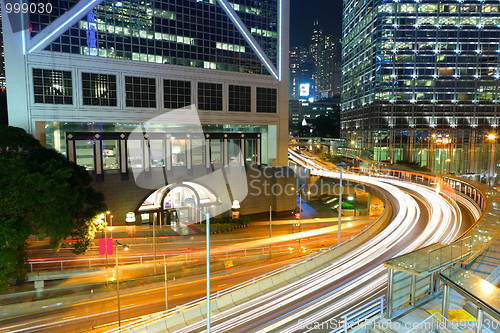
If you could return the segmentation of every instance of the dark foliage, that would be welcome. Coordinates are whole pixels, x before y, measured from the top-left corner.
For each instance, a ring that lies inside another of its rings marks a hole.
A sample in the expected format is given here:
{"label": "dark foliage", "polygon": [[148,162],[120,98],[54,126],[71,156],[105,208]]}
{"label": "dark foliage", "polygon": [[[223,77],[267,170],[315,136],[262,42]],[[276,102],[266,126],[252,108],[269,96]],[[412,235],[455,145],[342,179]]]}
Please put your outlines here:
{"label": "dark foliage", "polygon": [[0,289],[6,287],[9,279],[23,280],[26,273],[25,269],[27,241],[31,234],[39,239],[49,238],[54,251],[58,251],[66,238],[71,237],[77,240],[74,250],[75,254],[82,254],[90,248],[97,227],[94,222],[96,216],[106,211],[103,194],[94,190],[91,186],[92,178],[85,169],[69,161],[62,155],[54,150],[43,147],[40,142],[20,128],[0,125],[0,258]]}

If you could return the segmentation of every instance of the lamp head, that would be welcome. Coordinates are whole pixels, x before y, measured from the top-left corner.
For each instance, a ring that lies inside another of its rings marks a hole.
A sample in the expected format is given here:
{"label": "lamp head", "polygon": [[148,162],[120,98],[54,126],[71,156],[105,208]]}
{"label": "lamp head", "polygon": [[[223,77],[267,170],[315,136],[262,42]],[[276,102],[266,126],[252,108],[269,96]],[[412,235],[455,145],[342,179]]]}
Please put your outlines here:
{"label": "lamp head", "polygon": [[189,206],[196,206],[196,204],[194,200],[195,199],[190,198],[186,198],[185,201],[185,203]]}
{"label": "lamp head", "polygon": [[496,138],[496,135],[494,134],[490,134],[486,137],[488,137],[488,139],[492,140]]}

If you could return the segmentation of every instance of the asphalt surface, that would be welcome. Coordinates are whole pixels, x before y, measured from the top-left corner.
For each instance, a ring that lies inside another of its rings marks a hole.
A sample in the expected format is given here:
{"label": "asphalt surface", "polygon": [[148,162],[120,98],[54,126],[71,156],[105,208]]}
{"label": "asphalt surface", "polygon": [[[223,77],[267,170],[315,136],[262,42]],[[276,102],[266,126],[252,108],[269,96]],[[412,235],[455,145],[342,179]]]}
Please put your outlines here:
{"label": "asphalt surface", "polygon": [[[103,332],[118,326],[118,305],[116,295],[105,299],[91,300],[68,306],[56,301],[42,310],[20,315],[5,313],[0,314],[9,318],[0,319],[0,332],[85,332],[89,331],[98,332]],[[280,255],[264,262],[260,261],[254,265],[244,266],[239,266],[213,273],[211,280],[211,294],[225,289],[271,271],[291,262],[298,260],[299,254],[294,252],[284,255]],[[153,290],[139,291],[128,295],[124,289],[120,297],[120,307],[121,325],[153,313],[166,310],[164,285]],[[204,276],[198,276],[173,283],[169,280],[168,290],[169,300],[169,308],[182,305],[186,303],[206,296],[206,280]],[[319,248],[323,245],[328,246],[337,242],[334,237],[329,242],[315,241],[309,243],[305,238],[301,243],[309,248]],[[353,228],[351,232],[345,234],[344,238],[351,234],[360,230],[369,221],[361,219],[359,227]],[[304,229],[314,230],[315,224],[311,223]],[[286,229],[291,228],[285,223]]]}

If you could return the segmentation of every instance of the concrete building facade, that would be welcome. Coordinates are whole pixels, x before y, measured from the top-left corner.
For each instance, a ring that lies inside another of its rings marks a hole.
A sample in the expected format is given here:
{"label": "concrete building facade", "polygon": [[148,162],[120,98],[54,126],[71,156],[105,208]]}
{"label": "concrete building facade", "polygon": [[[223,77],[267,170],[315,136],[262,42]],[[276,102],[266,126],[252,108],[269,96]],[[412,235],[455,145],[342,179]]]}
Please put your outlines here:
{"label": "concrete building facade", "polygon": [[[117,177],[124,181],[132,181],[136,170],[152,172],[167,168],[184,170],[187,178],[172,178],[168,181],[184,182],[193,177],[192,169],[201,164],[208,173],[238,159],[243,168],[255,163],[260,168],[287,165],[288,101],[289,0],[233,0],[191,0],[107,1],[98,0],[82,1],[72,0],[45,12],[28,13],[16,18],[7,14],[2,6],[2,24],[4,37],[9,125],[22,127],[34,135],[44,144],[61,152],[93,173],[97,181],[104,183]],[[157,123],[150,121],[172,110],[197,110],[204,137],[195,139],[189,128],[179,129],[177,122]],[[162,138],[157,140],[131,141],[124,147],[120,135],[127,136],[136,129],[141,128]],[[116,223],[124,223],[125,216],[115,216]],[[15,20],[21,21],[21,29],[17,29]],[[130,145],[137,145],[140,149],[135,152]],[[181,131],[184,137],[173,137]],[[112,191],[107,196],[119,195]]]}

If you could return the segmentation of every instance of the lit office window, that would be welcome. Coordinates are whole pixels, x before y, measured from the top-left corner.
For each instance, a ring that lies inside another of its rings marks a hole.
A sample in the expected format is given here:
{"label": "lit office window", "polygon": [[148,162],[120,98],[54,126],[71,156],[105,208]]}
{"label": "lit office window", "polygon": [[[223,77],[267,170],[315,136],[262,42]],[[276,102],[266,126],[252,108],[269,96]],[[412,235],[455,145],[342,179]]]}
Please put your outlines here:
{"label": "lit office window", "polygon": [[161,140],[149,140],[150,151],[151,163],[151,167],[163,167],[164,165],[164,156],[163,158],[164,150],[163,141]]}
{"label": "lit office window", "polygon": [[192,164],[195,165],[204,165],[205,163],[205,143],[203,140],[199,139],[193,139],[192,141],[191,139],[192,151]]}
{"label": "lit office window", "polygon": [[65,71],[41,69],[33,68],[33,76],[34,98],[35,103],[54,104],[73,104],[72,95],[72,79],[70,71]]}
{"label": "lit office window", "polygon": [[198,110],[217,111],[221,111],[223,107],[222,96],[222,84],[213,83],[209,83],[199,82],[198,85]]}
{"label": "lit office window", "polygon": [[191,105],[191,82],[189,81],[168,80],[164,80],[164,107],[170,109],[175,109],[180,108]]}
{"label": "lit office window", "polygon": [[143,141],[137,140],[128,140],[127,144],[128,156],[128,167],[131,168],[142,168],[143,166]]}
{"label": "lit office window", "polygon": [[[78,54],[95,57],[103,57],[145,62],[194,67],[211,69],[270,75],[253,50],[248,46],[248,42],[221,7],[216,0],[190,1],[173,2],[166,0],[143,1],[129,0],[114,1],[105,0],[82,16],[80,20],[64,31],[44,49],[48,51]],[[258,1],[249,6],[231,3],[245,25],[274,65],[277,66],[278,18],[278,1]],[[50,21],[40,15],[30,14],[30,21],[33,25],[33,35],[46,27]],[[58,2],[63,2],[69,7],[78,0],[54,0]]]}
{"label": "lit office window", "polygon": [[119,169],[118,150],[118,141],[114,140],[103,140],[102,142],[103,164],[103,168],[106,169]]}
{"label": "lit office window", "polygon": [[134,77],[125,76],[126,107],[147,108],[156,108],[156,81],[154,78]]}
{"label": "lit office window", "polygon": [[251,112],[251,87],[245,86],[229,85],[229,111],[244,112]]}
{"label": "lit office window", "polygon": [[223,152],[222,145],[223,141],[219,139],[211,139],[210,142],[211,164],[220,164],[223,162],[222,159],[222,150]]}
{"label": "lit office window", "polygon": [[76,155],[76,163],[81,166],[85,167],[86,170],[94,170],[94,141],[89,141],[77,140],[75,141]]}
{"label": "lit office window", "polygon": [[185,166],[186,164],[186,140],[172,140],[172,165],[175,166]]}
{"label": "lit office window", "polygon": [[112,75],[89,73],[82,73],[83,101],[83,105],[110,106],[117,106],[117,98],[116,75]]}
{"label": "lit office window", "polygon": [[257,112],[268,113],[277,113],[277,90],[273,88],[263,88],[257,87]]}

